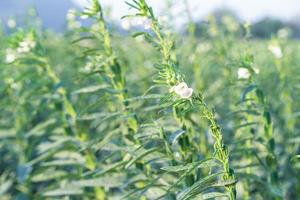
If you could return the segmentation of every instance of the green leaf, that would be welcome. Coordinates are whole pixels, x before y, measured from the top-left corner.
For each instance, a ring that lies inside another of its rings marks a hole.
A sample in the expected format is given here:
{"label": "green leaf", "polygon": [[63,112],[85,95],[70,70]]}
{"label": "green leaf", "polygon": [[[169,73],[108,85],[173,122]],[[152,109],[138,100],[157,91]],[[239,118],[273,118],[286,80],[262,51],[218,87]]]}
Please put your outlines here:
{"label": "green leaf", "polygon": [[0,184],[1,182],[0,187],[0,194],[1,196],[8,192],[9,190],[13,185],[13,180],[11,179],[9,179],[5,181],[1,181]]}
{"label": "green leaf", "polygon": [[16,135],[16,133],[14,129],[12,128],[10,129],[0,129],[0,139],[14,138]]}
{"label": "green leaf", "polygon": [[107,188],[119,187],[123,185],[123,181],[126,180],[124,175],[118,174],[111,174],[111,175],[103,177],[91,179],[87,179],[81,180],[73,181],[69,184],[76,186],[77,187],[109,187]]}
{"label": "green leaf", "polygon": [[170,172],[174,172],[187,171],[192,169],[201,168],[209,168],[217,166],[220,166],[221,164],[220,162],[213,158],[209,158],[196,162],[190,163],[183,165],[172,166],[164,167],[161,168],[162,170]]}
{"label": "green leaf", "polygon": [[86,176],[87,176],[91,174],[95,177],[103,176],[105,174],[112,171],[117,169],[122,166],[127,162],[125,161],[120,161],[115,163],[114,163],[104,167],[104,169],[100,169],[86,173],[86,174],[83,175]]}
{"label": "green leaf", "polygon": [[86,37],[81,37],[72,41],[73,44],[77,43],[84,40],[90,40],[97,39],[93,36],[84,36]]}
{"label": "green leaf", "polygon": [[45,129],[49,126],[55,124],[57,122],[56,119],[52,119],[54,118],[50,119],[49,119],[38,124],[29,131],[28,132],[26,135],[27,139],[28,138],[32,136],[40,136],[44,134],[46,130]]}
{"label": "green leaf", "polygon": [[65,171],[61,170],[47,169],[49,170],[43,171],[42,171],[39,173],[32,176],[31,181],[34,182],[43,182],[55,179],[59,179],[60,178],[68,175],[69,173]]}
{"label": "green leaf", "polygon": [[74,119],[74,122],[77,116],[77,114],[72,104],[65,98],[64,101],[64,107],[67,114],[72,117],[73,121]]}
{"label": "green leaf", "polygon": [[216,173],[214,174],[213,174],[206,176],[195,183],[190,187],[186,189],[177,195],[177,199],[180,200],[186,200],[191,198],[194,197],[199,194],[203,191],[211,186],[213,186],[214,182],[217,178],[221,178],[219,177],[225,173]]}
{"label": "green leaf", "polygon": [[109,86],[107,85],[93,85],[91,86],[85,87],[80,89],[73,92],[73,94],[80,94],[93,93],[100,90],[109,88]]}
{"label": "green leaf", "polygon": [[137,32],[133,34],[132,37],[134,37],[134,38],[139,36],[147,34],[144,32]]}
{"label": "green leaf", "polygon": [[144,151],[136,156],[125,165],[125,168],[128,168],[136,162],[149,154],[150,154],[160,149],[158,148],[151,148],[153,149],[149,149],[145,151]]}
{"label": "green leaf", "polygon": [[209,192],[211,193],[201,194],[196,196],[195,199],[199,200],[214,199],[218,199],[223,197],[227,197],[228,199],[228,195],[226,193],[216,192]]}
{"label": "green leaf", "polygon": [[130,6],[130,8],[135,8],[136,10],[140,10],[139,6],[138,8],[139,4],[137,4],[137,6],[128,2],[129,1],[125,1],[126,4]]}
{"label": "green leaf", "polygon": [[260,123],[258,122],[247,122],[249,123],[245,123],[240,125],[235,128],[238,129],[239,129],[251,126],[257,125]]}
{"label": "green leaf", "polygon": [[170,144],[175,145],[178,141],[180,137],[181,136],[185,133],[187,132],[183,130],[178,130],[173,133],[171,135],[169,139],[170,140]]}
{"label": "green leaf", "polygon": [[244,91],[242,95],[242,99],[241,97],[242,101],[243,103],[246,99],[247,94],[251,92],[252,91],[257,88],[257,85],[253,84],[249,86],[244,90]]}
{"label": "green leaf", "polygon": [[83,194],[83,190],[81,188],[77,188],[73,187],[74,188],[62,188],[54,190],[48,191],[42,193],[43,196],[51,197],[60,196],[68,196],[77,195],[81,195]]}
{"label": "green leaf", "polygon": [[258,99],[260,102],[260,103],[264,104],[265,103],[265,99],[263,91],[261,89],[257,89],[256,91],[256,95]]}
{"label": "green leaf", "polygon": [[110,114],[111,113],[101,112],[95,112],[97,113],[86,114],[78,117],[77,120],[83,121],[87,120],[86,121],[90,120],[94,120],[99,118],[104,117]]}
{"label": "green leaf", "polygon": [[153,99],[159,99],[163,97],[164,97],[164,95],[156,94],[149,94],[151,95],[146,95],[135,97],[129,98],[125,100],[129,102],[134,101],[144,100]]}

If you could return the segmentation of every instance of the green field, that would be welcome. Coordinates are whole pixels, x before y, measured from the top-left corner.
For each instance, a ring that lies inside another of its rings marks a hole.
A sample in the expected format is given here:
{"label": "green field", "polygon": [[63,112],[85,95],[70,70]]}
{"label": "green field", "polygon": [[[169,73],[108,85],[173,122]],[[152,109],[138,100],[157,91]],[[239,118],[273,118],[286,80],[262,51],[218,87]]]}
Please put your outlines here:
{"label": "green field", "polygon": [[[98,200],[153,200],[222,199],[295,200],[300,198],[300,41],[289,38],[288,31],[283,30],[266,41],[252,38],[250,24],[239,25],[228,16],[220,23],[210,16],[205,36],[197,37],[195,33],[195,24],[190,20],[188,32],[180,33],[169,24],[162,21],[144,0],[130,1],[128,7],[133,7],[124,20],[138,20],[140,27],[131,28],[128,32],[121,32],[109,23],[99,3],[93,0],[89,8],[68,18],[72,29],[63,33],[53,33],[30,25],[10,30],[10,35],[0,30],[0,200],[41,200],[45,199]],[[72,26],[80,16],[89,22],[81,27]]]}

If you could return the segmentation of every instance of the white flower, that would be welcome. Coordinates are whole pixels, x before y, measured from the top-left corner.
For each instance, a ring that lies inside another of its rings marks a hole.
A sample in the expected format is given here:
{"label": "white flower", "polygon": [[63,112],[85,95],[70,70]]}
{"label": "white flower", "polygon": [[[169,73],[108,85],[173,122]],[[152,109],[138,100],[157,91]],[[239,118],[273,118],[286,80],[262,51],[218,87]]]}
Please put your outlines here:
{"label": "white flower", "polygon": [[88,15],[84,14],[79,17],[82,19],[88,19],[90,17]]}
{"label": "white flower", "polygon": [[184,82],[183,82],[179,83],[179,84],[175,86],[174,91],[175,93],[180,94],[185,91],[188,87],[186,83]]}
{"label": "white flower", "polygon": [[239,25],[235,20],[233,17],[226,15],[221,18],[223,19],[221,19],[223,24],[227,26],[225,27],[227,27],[229,31],[234,32],[235,32],[239,29]]}
{"label": "white flower", "polygon": [[76,18],[76,10],[74,9],[69,9],[66,17],[68,19],[66,20],[72,21],[70,20],[75,20]]}
{"label": "white flower", "polygon": [[19,47],[17,48],[17,52],[21,54],[22,53],[26,53],[30,51],[30,48],[27,46],[23,46],[25,47]]}
{"label": "white flower", "polygon": [[16,26],[16,21],[13,19],[8,19],[7,24],[8,27],[11,28],[15,28]]}
{"label": "white flower", "polygon": [[6,57],[5,62],[7,63],[11,63],[15,61],[17,57],[16,52],[13,50],[9,48],[10,49],[6,49]]}
{"label": "white flower", "polygon": [[128,19],[123,19],[121,23],[121,27],[125,30],[129,30],[131,28],[132,24],[130,20]]}
{"label": "white flower", "polygon": [[20,84],[19,84],[15,82],[11,84],[11,88],[16,90],[20,88]]}
{"label": "white flower", "polygon": [[6,63],[13,63],[11,62],[15,61],[16,58],[15,55],[11,54],[7,54],[9,55],[6,55]]}
{"label": "white flower", "polygon": [[180,96],[182,98],[189,98],[191,97],[193,93],[193,89],[188,87],[186,83],[184,82],[179,83],[178,85],[174,86],[168,91],[173,92],[174,92]]}
{"label": "white flower", "polygon": [[19,47],[17,48],[17,52],[20,53],[27,53],[31,51],[31,50],[35,48],[36,44],[36,43],[32,38],[28,37],[26,38],[22,41],[19,43]]}
{"label": "white flower", "polygon": [[284,28],[280,29],[277,33],[278,37],[284,39],[289,37],[289,29],[287,28]]}
{"label": "white flower", "polygon": [[183,98],[190,98],[191,97],[193,93],[193,89],[191,88],[186,88],[186,89],[182,91],[180,95],[182,99]]}
{"label": "white flower", "polygon": [[250,77],[250,73],[248,69],[246,68],[239,68],[238,71],[238,79],[248,79]]}
{"label": "white flower", "polygon": [[272,53],[273,53],[274,56],[279,59],[282,58],[283,55],[282,52],[281,48],[277,45],[273,44],[270,44],[268,47],[269,51]]}
{"label": "white flower", "polygon": [[93,63],[91,62],[87,62],[83,69],[83,72],[89,73],[92,72],[93,68]]}

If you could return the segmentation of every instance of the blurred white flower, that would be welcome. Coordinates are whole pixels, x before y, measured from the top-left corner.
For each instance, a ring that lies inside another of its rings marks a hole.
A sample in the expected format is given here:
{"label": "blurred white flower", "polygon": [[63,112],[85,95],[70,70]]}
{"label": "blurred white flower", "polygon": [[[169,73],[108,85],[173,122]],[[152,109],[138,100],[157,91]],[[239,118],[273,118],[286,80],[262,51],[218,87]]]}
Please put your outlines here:
{"label": "blurred white flower", "polygon": [[125,30],[129,30],[131,28],[132,24],[131,20],[129,19],[123,19],[121,22],[121,27]]}
{"label": "blurred white flower", "polygon": [[277,34],[279,38],[284,39],[288,38],[289,36],[289,32],[290,32],[288,28],[283,28],[279,30],[278,30]]}
{"label": "blurred white flower", "polygon": [[17,48],[17,52],[20,53],[27,53],[31,51],[31,50],[35,48],[36,44],[36,43],[32,38],[28,37],[27,36],[24,40],[19,43],[19,47]]}
{"label": "blurred white flower", "polygon": [[15,82],[11,84],[11,88],[16,90],[20,88],[21,85],[18,83]]}
{"label": "blurred white flower", "polygon": [[84,14],[79,17],[82,19],[88,19],[90,17],[88,15]]}
{"label": "blurred white flower", "polygon": [[[77,11],[74,9],[69,9],[69,10],[66,17],[67,19],[67,23],[69,31],[70,30],[76,29],[81,27],[81,22],[77,20]],[[88,16],[84,14],[80,16],[80,18],[84,19],[88,17]]]}
{"label": "blurred white flower", "polygon": [[223,24],[227,27],[229,31],[234,32],[238,31],[239,27],[239,25],[236,20],[232,17],[228,15],[226,15],[221,18],[223,19],[221,19]]}
{"label": "blurred white flower", "polygon": [[80,71],[84,73],[91,73],[93,70],[93,63],[91,62],[87,62],[83,69],[81,70]]}
{"label": "blurred white flower", "polygon": [[36,44],[37,43],[33,40],[29,38],[27,38],[22,42],[21,41],[20,46],[24,47],[28,47],[32,49],[35,48]]}
{"label": "blurred white flower", "polygon": [[193,93],[193,89],[188,87],[186,83],[184,82],[179,83],[178,85],[174,86],[168,91],[173,92],[174,92],[180,96],[182,98],[189,98],[191,97]]}
{"label": "blurred white flower", "polygon": [[15,20],[11,18],[12,19],[8,19],[7,24],[8,27],[11,28],[15,28],[16,26],[16,21]]}
{"label": "blurred white flower", "polygon": [[21,47],[17,48],[17,52],[20,53],[26,53],[30,51],[30,48],[27,46],[23,47]]}
{"label": "blurred white flower", "polygon": [[75,20],[76,18],[76,10],[74,9],[69,9],[67,13],[67,17],[66,15],[67,20],[72,21],[70,20]]}
{"label": "blurred white flower", "polygon": [[269,50],[276,58],[281,59],[283,55],[282,52],[281,48],[277,45],[275,44],[270,44],[268,47]]}
{"label": "blurred white flower", "polygon": [[246,68],[239,68],[238,71],[238,79],[248,79],[250,77],[250,73],[248,69]]}
{"label": "blurred white flower", "polygon": [[7,63],[11,63],[15,61],[17,57],[16,52],[12,49],[8,48],[7,50],[6,48],[6,57],[5,62]]}

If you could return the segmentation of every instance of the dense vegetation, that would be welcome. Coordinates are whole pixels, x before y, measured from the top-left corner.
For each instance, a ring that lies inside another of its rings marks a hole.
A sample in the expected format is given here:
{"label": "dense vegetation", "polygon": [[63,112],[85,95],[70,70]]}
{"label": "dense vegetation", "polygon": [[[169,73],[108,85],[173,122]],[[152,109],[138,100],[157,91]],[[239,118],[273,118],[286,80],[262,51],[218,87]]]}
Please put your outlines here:
{"label": "dense vegetation", "polygon": [[[123,26],[130,34],[121,34],[109,26],[100,4],[94,0],[83,12],[71,11],[68,15],[68,23],[72,29],[63,35],[46,32],[30,26],[22,29],[16,29],[9,35],[1,32],[0,71],[0,101],[1,105],[0,122],[0,200],[16,199],[20,200],[43,199],[170,199],[296,199],[300,197],[300,111],[300,70],[299,61],[300,41],[289,39],[289,33],[284,29],[268,40],[256,41],[251,38],[251,24],[240,25],[229,15],[218,21],[210,15],[206,33],[203,37],[197,38],[195,24],[190,17],[188,32],[185,36],[172,30],[172,22],[158,16],[145,0],[133,0],[126,3],[131,9],[129,15],[125,13]],[[88,21],[85,27],[77,26],[79,16]]]}

